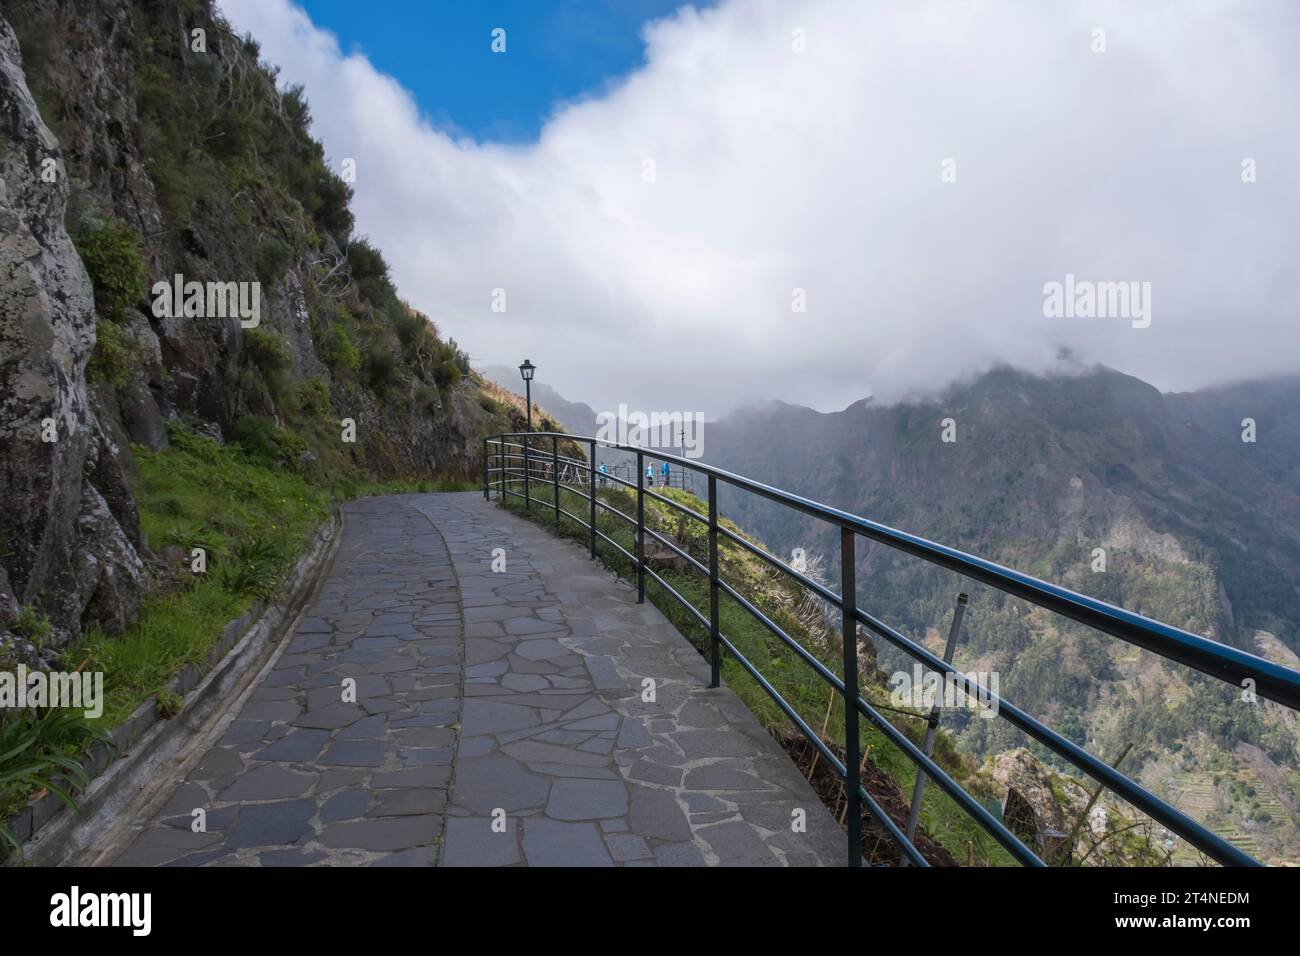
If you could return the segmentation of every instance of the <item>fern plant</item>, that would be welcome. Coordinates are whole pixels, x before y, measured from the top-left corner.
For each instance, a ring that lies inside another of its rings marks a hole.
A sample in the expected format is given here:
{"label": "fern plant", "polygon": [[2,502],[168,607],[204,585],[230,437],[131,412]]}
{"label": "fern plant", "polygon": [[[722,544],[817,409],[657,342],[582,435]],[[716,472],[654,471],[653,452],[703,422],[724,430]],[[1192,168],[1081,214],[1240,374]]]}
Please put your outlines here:
{"label": "fern plant", "polygon": [[220,571],[221,586],[226,590],[242,597],[252,597],[265,600],[273,594],[278,586],[285,561],[285,551],[279,543],[268,539],[248,539],[237,544],[228,558],[224,561]]}
{"label": "fern plant", "polygon": [[75,811],[77,806],[71,794],[89,784],[89,779],[74,755],[82,753],[94,742],[108,742],[108,736],[78,710],[63,708],[28,709],[0,718],[0,859],[11,850],[21,854],[21,843],[7,822],[8,816],[21,807],[31,793],[41,789],[47,790]]}

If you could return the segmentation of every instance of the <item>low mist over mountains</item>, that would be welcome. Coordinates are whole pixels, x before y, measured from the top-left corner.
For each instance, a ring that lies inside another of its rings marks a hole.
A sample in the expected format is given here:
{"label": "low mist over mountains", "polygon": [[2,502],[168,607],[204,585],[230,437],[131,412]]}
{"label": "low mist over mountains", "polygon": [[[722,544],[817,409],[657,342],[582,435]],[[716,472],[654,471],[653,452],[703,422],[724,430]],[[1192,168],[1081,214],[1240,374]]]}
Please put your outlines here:
{"label": "low mist over mountains", "polygon": [[[1107,548],[1109,573],[1135,561],[1206,565],[1222,587],[1221,600],[1180,624],[1241,644],[1247,628],[1282,628],[1294,647],[1293,623],[1300,617],[1300,430],[1290,412],[1300,401],[1300,377],[1259,382],[1194,393],[1165,395],[1137,379],[1106,368],[1082,375],[1041,378],[1005,368],[925,402],[884,406],[865,400],[831,415],[781,403],[744,411],[712,426],[705,439],[707,460],[876,520],[1054,578],[1070,577],[1081,590],[1153,615],[1161,612],[1148,595],[1119,593],[1115,575],[1090,572],[1093,548]],[[732,496],[729,510],[779,548],[831,542],[818,523],[748,496]],[[1246,418],[1254,421],[1254,441],[1242,440]]]}

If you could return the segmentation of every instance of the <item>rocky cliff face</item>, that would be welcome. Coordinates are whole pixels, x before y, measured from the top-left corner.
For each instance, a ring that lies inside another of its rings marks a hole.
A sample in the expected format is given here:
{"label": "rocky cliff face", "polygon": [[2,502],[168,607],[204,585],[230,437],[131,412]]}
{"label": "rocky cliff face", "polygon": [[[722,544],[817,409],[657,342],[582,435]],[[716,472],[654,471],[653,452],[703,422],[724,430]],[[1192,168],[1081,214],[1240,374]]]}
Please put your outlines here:
{"label": "rocky cliff face", "polygon": [[44,122],[25,81],[18,41],[8,23],[0,19],[0,282],[0,500],[0,541],[4,548],[0,570],[0,625],[10,624],[20,605],[35,604],[75,633],[86,613],[109,627],[118,627],[135,612],[143,587],[143,566],[136,550],[138,531],[122,475],[125,450],[99,422],[86,383],[85,369],[95,341],[95,313],[90,279],[64,226],[69,187],[65,162],[56,138]]}
{"label": "rocky cliff face", "polygon": [[[301,90],[280,90],[252,40],[234,35],[207,0],[7,0],[0,16],[0,399],[0,635],[24,608],[50,620],[54,649],[92,625],[113,632],[131,621],[157,562],[136,517],[131,446],[165,450],[171,423],[184,424],[326,484],[342,476],[459,477],[477,472],[481,436],[511,427],[514,409],[488,394],[458,349],[397,297],[380,252],[352,234],[351,189],[325,161]],[[242,325],[239,316],[206,307],[184,314],[158,314],[153,285],[180,274],[188,282],[256,285],[260,316],[256,328]],[[355,443],[340,440],[345,418],[355,423]]]}

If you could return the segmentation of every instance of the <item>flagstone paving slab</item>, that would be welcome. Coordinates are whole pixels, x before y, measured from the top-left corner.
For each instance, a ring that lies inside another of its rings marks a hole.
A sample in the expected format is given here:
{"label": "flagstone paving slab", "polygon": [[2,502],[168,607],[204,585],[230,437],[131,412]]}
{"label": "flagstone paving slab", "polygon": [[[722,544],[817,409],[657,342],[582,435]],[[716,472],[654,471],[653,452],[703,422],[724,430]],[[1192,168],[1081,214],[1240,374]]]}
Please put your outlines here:
{"label": "flagstone paving slab", "polygon": [[[844,834],[782,751],[729,689],[708,689],[708,664],[651,604],[636,605],[634,591],[588,557],[586,550],[469,493],[375,497],[345,505],[342,539],[328,574],[277,660],[215,745],[173,789],[166,805],[115,861],[117,865],[666,866],[733,865],[844,865]],[[803,810],[806,830],[791,827]]]}

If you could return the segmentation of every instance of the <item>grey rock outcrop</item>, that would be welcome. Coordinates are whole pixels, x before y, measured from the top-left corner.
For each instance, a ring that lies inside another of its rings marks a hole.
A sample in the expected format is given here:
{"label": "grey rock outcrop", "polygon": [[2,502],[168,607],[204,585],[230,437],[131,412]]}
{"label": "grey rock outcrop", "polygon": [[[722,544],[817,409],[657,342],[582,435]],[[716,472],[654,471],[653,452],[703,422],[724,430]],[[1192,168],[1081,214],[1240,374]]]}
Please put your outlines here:
{"label": "grey rock outcrop", "polygon": [[[119,627],[134,614],[144,587],[142,565],[135,546],[139,530],[126,531],[109,504],[121,489],[97,489],[92,474],[112,486],[122,475],[117,446],[106,440],[91,406],[84,370],[95,342],[95,314],[91,283],[63,223],[69,188],[58,141],[42,119],[26,83],[18,43],[8,23],[0,17],[0,501],[0,558],[14,603],[35,606],[52,620],[56,641],[79,634],[85,622]],[[94,609],[105,609],[107,617],[100,620]]]}

